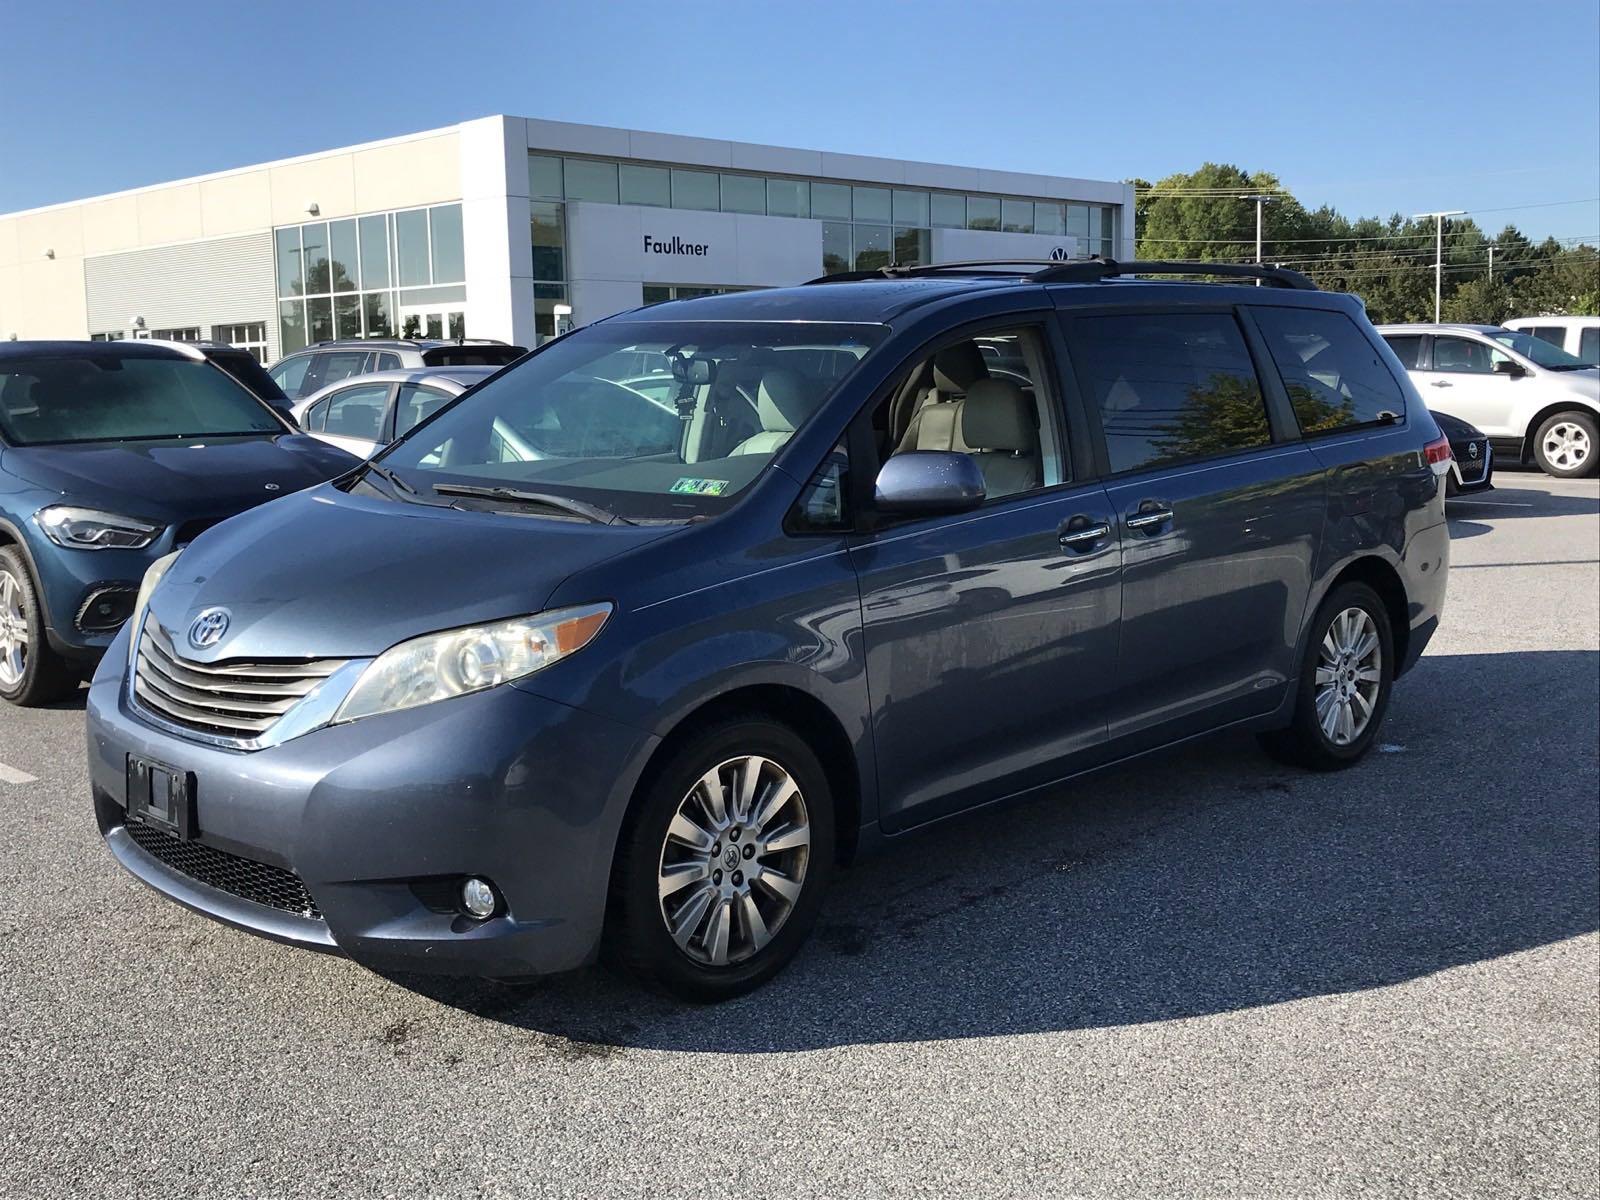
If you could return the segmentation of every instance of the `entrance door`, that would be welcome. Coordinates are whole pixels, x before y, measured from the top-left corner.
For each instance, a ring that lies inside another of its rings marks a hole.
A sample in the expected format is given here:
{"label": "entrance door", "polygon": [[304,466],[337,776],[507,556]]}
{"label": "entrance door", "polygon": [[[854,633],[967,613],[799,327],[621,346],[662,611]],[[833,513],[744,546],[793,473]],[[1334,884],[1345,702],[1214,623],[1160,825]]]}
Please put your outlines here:
{"label": "entrance door", "polygon": [[466,312],[463,305],[400,308],[401,337],[413,339],[459,339],[467,336]]}

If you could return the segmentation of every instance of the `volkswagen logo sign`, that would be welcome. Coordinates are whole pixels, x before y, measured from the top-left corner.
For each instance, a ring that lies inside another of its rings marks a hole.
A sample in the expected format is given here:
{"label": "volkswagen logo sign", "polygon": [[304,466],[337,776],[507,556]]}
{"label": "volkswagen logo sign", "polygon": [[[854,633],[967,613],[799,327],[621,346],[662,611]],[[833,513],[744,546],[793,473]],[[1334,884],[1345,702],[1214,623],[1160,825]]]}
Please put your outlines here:
{"label": "volkswagen logo sign", "polygon": [[1065,247],[1057,246],[1052,249],[1050,253],[1050,258],[1055,261],[1066,261],[1069,257],[1068,251]]}
{"label": "volkswagen logo sign", "polygon": [[231,617],[227,609],[219,607],[213,607],[202,611],[191,624],[188,631],[188,641],[195,649],[205,649],[216,645],[223,637],[228,629]]}

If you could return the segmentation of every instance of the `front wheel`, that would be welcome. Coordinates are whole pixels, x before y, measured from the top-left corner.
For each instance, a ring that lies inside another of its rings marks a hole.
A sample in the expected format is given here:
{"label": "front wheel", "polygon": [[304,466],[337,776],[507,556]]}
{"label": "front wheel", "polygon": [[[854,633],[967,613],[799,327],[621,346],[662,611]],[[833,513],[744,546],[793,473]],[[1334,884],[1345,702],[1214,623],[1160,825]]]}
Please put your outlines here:
{"label": "front wheel", "polygon": [[41,705],[62,699],[76,689],[79,677],[47,644],[44,629],[44,614],[26,564],[17,550],[9,547],[0,550],[0,699],[21,706]]}
{"label": "front wheel", "polygon": [[1262,744],[1274,758],[1316,770],[1337,770],[1353,765],[1369,751],[1384,717],[1392,688],[1394,660],[1392,632],[1386,608],[1376,592],[1362,583],[1348,583],[1336,588],[1319,609],[1311,631],[1311,648],[1301,669],[1293,718],[1290,727],[1261,735]]}
{"label": "front wheel", "polygon": [[1600,467],[1600,428],[1594,415],[1580,411],[1568,411],[1555,414],[1540,425],[1534,440],[1534,454],[1538,465],[1546,473],[1554,477],[1579,478],[1593,476]]}
{"label": "front wheel", "polygon": [[833,802],[825,773],[811,748],[789,727],[764,719],[735,719],[692,736],[645,785],[621,840],[613,872],[606,957],[629,973],[681,997],[700,1002],[724,1000],[750,991],[775,975],[794,957],[814,924],[832,864],[834,845]]}

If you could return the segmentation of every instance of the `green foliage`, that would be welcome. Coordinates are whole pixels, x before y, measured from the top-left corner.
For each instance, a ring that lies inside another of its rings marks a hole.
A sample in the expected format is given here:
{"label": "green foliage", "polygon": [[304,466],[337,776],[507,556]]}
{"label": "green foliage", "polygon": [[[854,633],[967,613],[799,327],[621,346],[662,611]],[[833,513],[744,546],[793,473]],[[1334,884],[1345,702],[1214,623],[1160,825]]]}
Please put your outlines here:
{"label": "green foliage", "polygon": [[[1309,212],[1269,172],[1248,172],[1229,164],[1205,163],[1195,172],[1173,174],[1151,185],[1135,179],[1138,257],[1250,263],[1255,259],[1256,205],[1244,197],[1262,193],[1275,198],[1263,208],[1263,259],[1302,271],[1324,288],[1350,292],[1362,298],[1374,322],[1432,321],[1434,310],[1434,225],[1431,220],[1413,221],[1398,216],[1350,219],[1325,206]],[[1490,238],[1469,218],[1446,222],[1442,287],[1444,320],[1494,324],[1514,316],[1600,313],[1600,248],[1587,244],[1565,247],[1551,239],[1537,245],[1510,224]],[[1489,263],[1491,243],[1494,247],[1493,279]]]}

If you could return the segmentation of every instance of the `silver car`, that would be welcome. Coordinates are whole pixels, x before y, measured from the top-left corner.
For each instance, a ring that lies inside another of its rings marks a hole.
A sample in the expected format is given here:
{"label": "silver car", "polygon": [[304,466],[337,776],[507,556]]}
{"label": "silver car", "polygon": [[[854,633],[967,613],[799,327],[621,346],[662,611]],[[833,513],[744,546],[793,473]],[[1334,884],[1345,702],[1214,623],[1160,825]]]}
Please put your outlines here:
{"label": "silver car", "polygon": [[304,431],[365,459],[415,426],[463,392],[502,368],[492,366],[464,366],[385,371],[350,377],[328,385],[295,405],[294,417]]}

